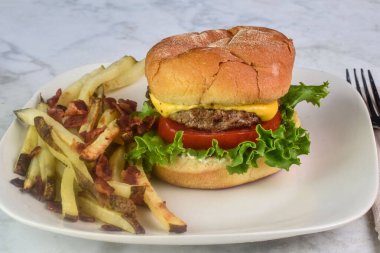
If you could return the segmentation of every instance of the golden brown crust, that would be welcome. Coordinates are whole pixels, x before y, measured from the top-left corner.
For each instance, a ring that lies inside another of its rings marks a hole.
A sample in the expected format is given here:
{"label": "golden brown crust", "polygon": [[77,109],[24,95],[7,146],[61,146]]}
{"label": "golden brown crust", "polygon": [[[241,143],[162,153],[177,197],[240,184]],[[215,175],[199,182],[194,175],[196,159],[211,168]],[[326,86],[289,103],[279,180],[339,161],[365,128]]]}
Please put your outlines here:
{"label": "golden brown crust", "polygon": [[146,73],[151,93],[164,102],[180,104],[220,104],[225,105],[248,104],[271,101],[277,99],[286,93],[290,85],[295,54],[292,41],[280,32],[268,28],[248,26],[240,26],[225,30],[211,30],[198,33],[189,33],[166,38],[154,46],[148,53],[146,59]]}

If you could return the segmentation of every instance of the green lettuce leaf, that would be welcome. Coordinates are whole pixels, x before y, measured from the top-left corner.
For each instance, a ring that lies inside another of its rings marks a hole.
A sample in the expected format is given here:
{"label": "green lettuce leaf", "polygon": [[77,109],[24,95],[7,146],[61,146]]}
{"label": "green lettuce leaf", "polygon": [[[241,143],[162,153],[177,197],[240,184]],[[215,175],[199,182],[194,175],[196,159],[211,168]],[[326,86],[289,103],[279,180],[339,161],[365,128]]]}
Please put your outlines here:
{"label": "green lettuce leaf", "polygon": [[141,111],[137,112],[137,115],[141,117],[141,118],[149,116],[159,116],[158,112],[156,110],[151,104],[150,102],[146,101],[143,104]]}
{"label": "green lettuce leaf", "polygon": [[[241,143],[235,148],[228,150],[220,148],[217,141],[213,139],[212,146],[206,150],[201,150],[187,149],[183,147],[182,139],[183,135],[182,130],[176,133],[173,143],[169,144],[165,143],[154,131],[147,133],[141,137],[135,137],[135,147],[127,154],[126,158],[134,162],[142,161],[145,170],[150,171],[155,164],[159,164],[163,165],[173,162],[177,156],[188,155],[201,159],[209,157],[214,157],[220,159],[225,158],[230,160],[231,162],[227,169],[230,174],[239,173],[237,174],[245,173],[250,166],[257,167],[257,162],[259,158],[264,158],[266,164],[270,166],[281,168],[287,170],[294,164],[299,165],[300,161],[299,156],[309,153],[310,144],[309,133],[304,129],[296,126],[293,120],[294,108],[300,102],[305,101],[314,105],[320,106],[320,100],[328,95],[328,82],[324,82],[321,86],[310,86],[302,83],[296,86],[291,86],[288,93],[280,99],[280,110],[282,117],[282,123],[276,131],[266,130],[259,124],[256,128],[258,135],[257,142],[247,141]],[[148,113],[155,113],[155,110],[144,105],[143,107],[144,115],[151,115]]]}

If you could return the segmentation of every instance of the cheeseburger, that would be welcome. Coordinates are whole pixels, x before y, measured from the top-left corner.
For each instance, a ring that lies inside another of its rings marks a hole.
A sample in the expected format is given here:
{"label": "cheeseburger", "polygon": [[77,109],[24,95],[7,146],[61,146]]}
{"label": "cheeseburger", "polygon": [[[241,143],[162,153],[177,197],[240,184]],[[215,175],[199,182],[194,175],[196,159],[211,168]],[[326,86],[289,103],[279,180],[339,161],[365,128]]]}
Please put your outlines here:
{"label": "cheeseburger", "polygon": [[209,189],[226,188],[257,180],[277,172],[282,169],[288,170],[292,164],[301,164],[298,156],[309,153],[310,142],[308,132],[301,127],[294,108],[297,103],[304,101],[319,105],[319,100],[327,95],[327,82],[320,86],[290,85],[295,55],[295,50],[291,39],[273,29],[249,26],[240,26],[229,29],[210,30],[199,33],[190,33],[169,37],[156,44],[147,54],[145,69],[149,87],[148,92],[149,101],[144,104],[143,111],[159,116],[156,130],[136,138],[136,146],[129,154],[130,159],[141,160],[146,169],[153,169],[153,173],[159,178],[172,184],[184,187]]}

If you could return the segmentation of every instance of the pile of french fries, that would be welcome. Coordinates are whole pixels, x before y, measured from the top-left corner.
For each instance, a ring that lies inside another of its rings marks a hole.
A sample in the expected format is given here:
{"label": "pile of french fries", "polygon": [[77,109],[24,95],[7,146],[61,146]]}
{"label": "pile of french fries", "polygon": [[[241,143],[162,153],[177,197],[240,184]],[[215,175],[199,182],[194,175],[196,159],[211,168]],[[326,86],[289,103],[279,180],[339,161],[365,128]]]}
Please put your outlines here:
{"label": "pile of french fries", "polygon": [[63,218],[70,221],[91,221],[98,220],[104,223],[102,228],[108,230],[123,230],[137,234],[145,232],[136,215],[137,210],[136,205],[147,206],[162,226],[165,231],[178,233],[185,232],[187,227],[185,223],[171,212],[152,186],[141,165],[131,165],[125,159],[125,153],[133,144],[133,132],[123,132],[119,123],[126,109],[133,111],[137,108],[130,100],[110,100],[114,107],[107,105],[106,93],[125,87],[133,83],[143,76],[145,60],[137,61],[132,56],[126,56],[107,67],[102,66],[85,75],[62,91],[58,90],[56,95],[46,101],[41,100],[36,108],[28,108],[15,111],[17,118],[27,126],[27,133],[13,172],[23,177],[14,179],[10,182],[21,188],[23,192],[29,192],[40,200],[46,202],[48,209],[61,213]]}

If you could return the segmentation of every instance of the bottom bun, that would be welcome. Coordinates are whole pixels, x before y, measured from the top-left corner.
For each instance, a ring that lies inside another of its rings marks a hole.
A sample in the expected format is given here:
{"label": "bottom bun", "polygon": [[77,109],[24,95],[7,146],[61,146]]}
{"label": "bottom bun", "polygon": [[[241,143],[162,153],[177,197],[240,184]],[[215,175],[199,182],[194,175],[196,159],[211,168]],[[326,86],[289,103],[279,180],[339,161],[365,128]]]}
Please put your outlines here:
{"label": "bottom bun", "polygon": [[[162,180],[174,185],[183,187],[199,189],[218,189],[227,188],[255,181],[261,178],[266,177],[279,171],[280,169],[275,167],[271,167],[266,164],[265,163],[263,158],[257,160],[258,167],[249,168],[247,172],[243,174],[229,174],[226,167],[230,164],[230,160],[226,159],[208,158],[201,160],[188,156],[181,156],[176,159],[176,161],[169,165],[156,165],[154,169],[154,174]],[[298,127],[301,125],[297,114],[294,113],[293,118],[294,123]]]}
{"label": "bottom bun", "polygon": [[264,163],[264,159],[258,159],[258,168],[249,168],[247,172],[243,174],[229,174],[226,168],[230,163],[230,161],[226,159],[208,158],[201,160],[191,157],[178,157],[175,162],[169,165],[161,166],[163,165],[157,165],[154,170],[155,175],[162,180],[174,185],[183,187],[199,189],[218,189],[227,188],[251,182],[278,172],[280,169],[268,166]]}

